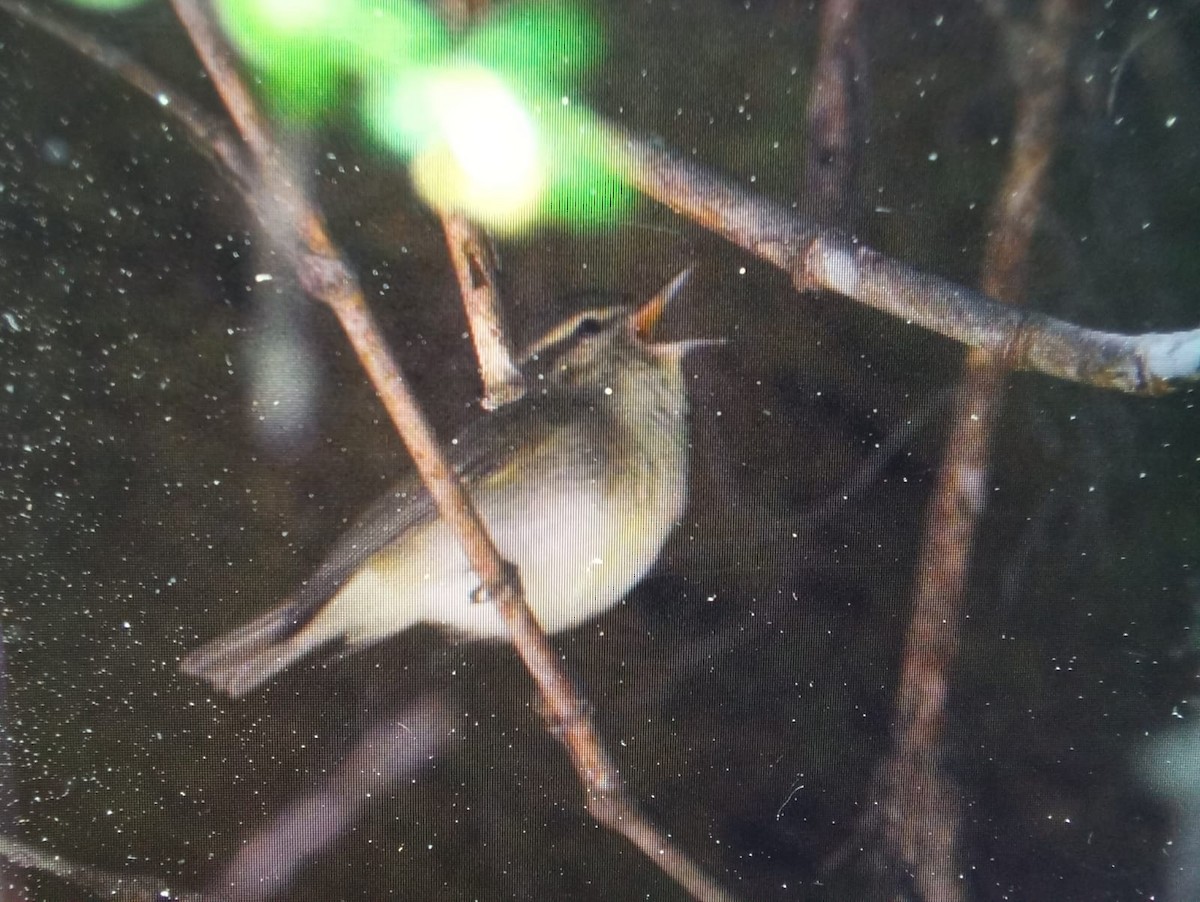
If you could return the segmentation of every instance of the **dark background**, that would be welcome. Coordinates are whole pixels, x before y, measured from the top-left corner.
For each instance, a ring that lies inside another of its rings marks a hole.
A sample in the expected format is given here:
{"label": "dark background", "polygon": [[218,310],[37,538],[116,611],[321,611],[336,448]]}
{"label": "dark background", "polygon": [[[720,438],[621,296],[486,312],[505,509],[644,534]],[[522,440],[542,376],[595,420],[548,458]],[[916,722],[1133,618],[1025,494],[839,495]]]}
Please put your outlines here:
{"label": "dark background", "polygon": [[[376,799],[354,829],[311,863],[287,899],[682,899],[647,861],[584,816],[574,775],[543,726],[528,678],[503,646],[460,646],[421,629],[348,659],[312,660],[242,702],[227,702],[175,672],[180,654],[287,595],[356,512],[408,464],[331,317],[279,282],[255,286],[257,245],[241,200],[158,107],[57,42],[0,17],[0,557],[12,790],[5,831],[97,868],[157,875],[182,887],[202,887],[246,834],[326,776],[362,732],[429,688],[449,691],[458,719],[453,741],[420,776]],[[594,288],[644,298],[689,261],[699,265],[692,289],[664,326],[669,335],[727,336],[728,347],[694,358],[694,503],[655,572],[617,611],[557,640],[635,794],[680,845],[747,899],[844,899],[844,876],[818,873],[867,808],[870,771],[884,750],[913,564],[945,417],[936,399],[954,381],[961,351],[950,343],[836,298],[801,297],[776,273],[646,201],[608,233],[538,233],[500,244],[510,322],[527,340]],[[966,876],[977,899],[1129,900],[1163,892],[1165,870],[1189,851],[1171,843],[1177,810],[1154,799],[1138,776],[1147,740],[1191,718],[1200,508],[1200,439],[1193,391],[1139,400],[1026,374],[1012,376],[970,586],[969,620],[951,705],[950,763],[966,797]],[[1200,13],[1193,4],[1083,4],[1066,120],[1033,256],[1031,303],[1056,316],[1115,331],[1175,330],[1200,325],[1200,59]],[[990,203],[1006,162],[1014,94],[993,20],[977,5],[909,1],[868,10],[871,118],[864,173],[865,239],[886,252],[965,283],[976,280]],[[588,92],[598,110],[783,199],[798,199],[818,14],[809,3],[628,0],[598,6],[611,50]],[[400,359],[444,435],[472,415],[478,384],[438,223],[413,197],[402,168],[360,144],[345,121],[294,141]],[[74,15],[207,103],[210,91],[165,3],[119,17]],[[253,375],[282,316],[306,339],[289,356],[313,382],[312,415],[292,437],[270,441],[256,423],[273,399],[255,393]],[[915,417],[919,427],[874,481],[816,518],[889,437]],[[34,875],[28,899],[75,900],[81,891]]]}

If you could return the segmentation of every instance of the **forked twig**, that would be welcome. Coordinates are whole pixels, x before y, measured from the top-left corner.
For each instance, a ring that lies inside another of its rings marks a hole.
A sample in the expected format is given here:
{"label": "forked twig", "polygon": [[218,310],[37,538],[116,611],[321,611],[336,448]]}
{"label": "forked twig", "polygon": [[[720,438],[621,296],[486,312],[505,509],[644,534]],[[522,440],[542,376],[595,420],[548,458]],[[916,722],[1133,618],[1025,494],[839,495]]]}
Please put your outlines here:
{"label": "forked twig", "polygon": [[217,173],[230,181],[245,196],[249,195],[255,182],[254,171],[237,136],[224,120],[208,112],[186,95],[177,91],[166,81],[120,49],[99,39],[42,8],[36,8],[24,0],[0,0],[0,8],[16,18],[54,37],[158,103],[168,115],[183,126],[192,145],[202,156],[214,163]]}

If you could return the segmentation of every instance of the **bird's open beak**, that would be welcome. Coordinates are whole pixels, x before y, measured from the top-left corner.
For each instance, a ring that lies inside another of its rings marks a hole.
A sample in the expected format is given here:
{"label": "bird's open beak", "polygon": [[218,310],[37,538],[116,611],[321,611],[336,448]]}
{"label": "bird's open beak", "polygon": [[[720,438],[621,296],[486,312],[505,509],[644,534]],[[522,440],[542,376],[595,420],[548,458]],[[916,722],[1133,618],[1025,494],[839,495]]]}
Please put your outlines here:
{"label": "bird's open beak", "polygon": [[651,340],[656,326],[667,306],[675,297],[690,278],[694,270],[694,266],[688,266],[679,273],[653,297],[630,315],[630,322],[633,330],[639,339],[648,344]]}
{"label": "bird's open beak", "polygon": [[630,315],[630,323],[632,331],[657,354],[681,358],[692,351],[710,347],[720,346],[726,343],[725,339],[690,339],[652,344],[653,331],[665,310],[689,280],[695,268],[690,265],[679,273],[652,298],[641,306]]}

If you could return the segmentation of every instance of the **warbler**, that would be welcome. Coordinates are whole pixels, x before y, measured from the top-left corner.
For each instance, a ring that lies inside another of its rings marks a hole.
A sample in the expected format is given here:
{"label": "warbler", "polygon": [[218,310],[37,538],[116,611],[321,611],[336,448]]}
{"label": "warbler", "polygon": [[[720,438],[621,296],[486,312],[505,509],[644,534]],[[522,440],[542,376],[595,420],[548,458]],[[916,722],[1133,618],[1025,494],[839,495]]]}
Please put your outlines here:
{"label": "warbler", "polygon": [[[448,448],[448,456],[501,554],[517,567],[529,606],[544,630],[552,635],[579,625],[615,606],[648,572],[683,513],[687,499],[689,443],[687,396],[681,363],[688,351],[719,342],[697,339],[654,344],[650,335],[664,308],[686,280],[687,269],[640,308],[615,307],[587,310],[564,321],[527,349],[519,364],[527,384],[526,396],[471,423]],[[336,643],[355,651],[421,623],[436,624],[469,639],[503,638],[507,633],[498,611],[486,601],[452,530],[439,518],[430,496],[415,475],[403,479],[374,503],[336,543],[313,576],[287,602],[185,656],[181,668],[235,698],[255,688],[312,651]]]}

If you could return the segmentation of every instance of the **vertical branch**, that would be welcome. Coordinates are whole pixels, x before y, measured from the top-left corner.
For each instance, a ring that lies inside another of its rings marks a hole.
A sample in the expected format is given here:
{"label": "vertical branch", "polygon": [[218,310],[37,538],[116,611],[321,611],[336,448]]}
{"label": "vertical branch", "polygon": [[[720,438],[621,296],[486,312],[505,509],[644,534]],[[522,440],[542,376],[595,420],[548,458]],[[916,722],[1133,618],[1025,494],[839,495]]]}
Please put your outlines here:
{"label": "vertical branch", "polygon": [[821,7],[820,46],[807,112],[807,152],[802,200],[803,206],[819,221],[853,231],[861,216],[861,204],[858,194],[858,179],[867,130],[868,72],[862,25],[861,0],[824,0]]}
{"label": "vertical branch", "polygon": [[[892,753],[879,772],[884,850],[913,876],[918,894],[927,902],[958,902],[967,896],[961,877],[961,805],[958,792],[943,767],[947,700],[951,672],[958,651],[972,543],[979,518],[985,508],[993,428],[1003,400],[1003,383],[1008,370],[1004,357],[972,349],[959,386],[944,457],[926,516],[922,552],[916,570],[912,619],[906,639],[897,693]],[[1010,56],[1018,89],[1017,116],[1008,169],[992,211],[992,229],[985,254],[981,286],[988,295],[1011,300],[1024,293],[1029,253],[1041,203],[1046,174],[1056,144],[1063,103],[1072,21],[1070,0],[1043,0],[1039,25],[1030,27],[1009,26]]]}

